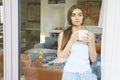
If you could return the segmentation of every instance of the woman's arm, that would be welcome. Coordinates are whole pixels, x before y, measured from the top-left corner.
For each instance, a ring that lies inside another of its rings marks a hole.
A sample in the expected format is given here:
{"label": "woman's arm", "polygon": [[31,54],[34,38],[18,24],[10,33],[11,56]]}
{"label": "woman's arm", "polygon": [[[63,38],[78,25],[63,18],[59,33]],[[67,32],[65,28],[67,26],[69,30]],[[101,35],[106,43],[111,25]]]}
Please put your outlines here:
{"label": "woman's arm", "polygon": [[58,47],[57,54],[59,58],[64,58],[68,56],[69,54],[69,52],[73,43],[73,42],[77,40],[77,36],[79,36],[75,33],[72,34],[70,39],[63,50],[61,50],[62,41],[63,37],[63,33],[62,31],[59,35],[58,40]]}
{"label": "woman's arm", "polygon": [[97,57],[95,44],[94,34],[91,32],[89,32],[88,43],[89,49],[90,59],[92,62],[96,61],[96,57]]}
{"label": "woman's arm", "polygon": [[71,44],[69,40],[65,48],[63,49],[65,50],[61,50],[62,40],[63,36],[63,32],[59,34],[58,41],[58,51],[57,49],[58,52],[57,53],[59,58],[63,58],[68,56],[69,54],[70,49],[72,45],[72,42]]}

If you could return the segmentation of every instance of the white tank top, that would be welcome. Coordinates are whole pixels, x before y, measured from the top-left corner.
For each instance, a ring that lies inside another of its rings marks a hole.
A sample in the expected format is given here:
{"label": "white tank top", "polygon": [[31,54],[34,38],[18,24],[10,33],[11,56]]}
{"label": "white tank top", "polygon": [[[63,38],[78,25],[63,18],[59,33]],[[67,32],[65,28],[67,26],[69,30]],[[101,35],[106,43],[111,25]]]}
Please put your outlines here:
{"label": "white tank top", "polygon": [[83,42],[77,42],[73,43],[73,44],[71,48],[70,53],[65,64],[64,69],[65,70],[71,72],[80,72],[81,73],[91,69],[90,66],[89,56],[89,52],[87,43]]}

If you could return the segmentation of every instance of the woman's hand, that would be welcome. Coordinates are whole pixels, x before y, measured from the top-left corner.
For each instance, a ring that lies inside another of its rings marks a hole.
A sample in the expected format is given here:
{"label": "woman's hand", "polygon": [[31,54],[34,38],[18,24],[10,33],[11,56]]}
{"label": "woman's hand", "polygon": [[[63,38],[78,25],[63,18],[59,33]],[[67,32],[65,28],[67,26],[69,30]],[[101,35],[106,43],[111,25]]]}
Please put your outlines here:
{"label": "woman's hand", "polygon": [[88,32],[84,34],[85,35],[80,38],[82,39],[78,39],[83,42],[87,42],[89,44],[92,42],[93,36],[91,32]]}
{"label": "woman's hand", "polygon": [[94,38],[92,37],[94,37],[93,33],[89,32],[88,33],[88,44],[91,44]]}
{"label": "woman's hand", "polygon": [[69,41],[72,43],[74,43],[74,42],[79,40],[79,37],[78,32],[74,32],[74,34],[73,32]]}
{"label": "woman's hand", "polygon": [[74,43],[76,41],[87,42],[89,44],[92,42],[93,36],[91,32],[88,32],[84,34],[84,37],[82,34],[81,38],[78,33],[79,32],[76,32],[72,33],[70,40],[71,43]]}
{"label": "woman's hand", "polygon": [[89,37],[89,32],[86,33],[79,38],[80,41],[83,42],[89,42],[90,36]]}

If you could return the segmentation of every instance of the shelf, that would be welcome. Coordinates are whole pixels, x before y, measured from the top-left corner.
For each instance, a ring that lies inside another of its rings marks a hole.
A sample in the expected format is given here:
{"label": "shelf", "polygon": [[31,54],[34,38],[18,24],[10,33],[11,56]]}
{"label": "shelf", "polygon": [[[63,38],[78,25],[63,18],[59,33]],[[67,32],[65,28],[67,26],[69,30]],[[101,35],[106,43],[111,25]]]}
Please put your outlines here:
{"label": "shelf", "polygon": [[31,30],[36,31],[40,31],[40,29],[38,28],[24,28],[24,30]]}
{"label": "shelf", "polygon": [[50,33],[59,33],[63,31],[64,30],[54,30],[50,31]]}
{"label": "shelf", "polygon": [[62,7],[63,6],[64,8],[65,4],[66,3],[61,3],[57,4],[48,4],[49,7]]}
{"label": "shelf", "polygon": [[48,0],[48,4],[54,4],[65,3],[65,0]]}

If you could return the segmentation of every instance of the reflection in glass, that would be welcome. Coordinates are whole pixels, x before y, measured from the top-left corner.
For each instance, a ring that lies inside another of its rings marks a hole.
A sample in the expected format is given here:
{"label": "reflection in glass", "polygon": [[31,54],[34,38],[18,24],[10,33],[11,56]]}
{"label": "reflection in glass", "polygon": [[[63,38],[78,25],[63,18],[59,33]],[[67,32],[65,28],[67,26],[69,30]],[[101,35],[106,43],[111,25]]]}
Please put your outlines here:
{"label": "reflection in glass", "polygon": [[[25,80],[23,79],[30,80],[36,80],[34,79],[41,80],[50,80],[57,80],[62,78],[62,71],[64,64],[60,63],[57,63],[47,64],[54,60],[58,61],[57,60],[57,41],[59,33],[65,29],[67,28],[66,14],[70,6],[74,4],[79,4],[81,3],[80,0],[21,0],[20,7],[20,14],[21,18],[20,23],[21,26],[20,33],[21,52],[20,55],[25,55],[23,56],[25,57],[21,56],[20,61],[21,66],[20,67],[21,75],[21,80]],[[93,68],[93,76],[94,78],[98,78],[98,80],[100,80],[101,76],[100,72],[101,68],[100,63],[101,62],[100,55],[101,55],[100,52],[101,41],[102,29],[97,27],[98,23],[98,22],[90,22],[94,20],[97,21],[98,21],[99,18],[100,6],[96,7],[93,7],[98,5],[94,5],[96,3],[97,3],[101,4],[101,0],[100,0],[96,2],[95,2],[89,1],[89,5],[86,5],[82,4],[83,7],[86,6],[86,8],[88,8],[92,5],[94,6],[91,7],[90,9],[94,11],[94,12],[95,13],[89,13],[91,12],[87,9],[89,11],[89,12],[86,12],[88,17],[90,17],[91,21],[87,18],[86,21],[86,29],[91,31],[95,33],[96,49],[97,47],[98,54],[98,58],[96,62],[90,66]],[[42,57],[40,52],[40,55],[39,52],[40,49],[42,53]],[[97,8],[97,12],[96,13],[95,11]],[[54,4],[54,1],[58,1],[56,2]],[[92,14],[91,16],[88,16],[88,15]],[[94,18],[94,16],[93,14],[96,14]],[[46,77],[46,75],[48,76],[50,77]],[[87,0],[86,1],[85,3],[87,3]],[[37,57],[40,56],[39,58]]]}
{"label": "reflection in glass", "polygon": [[4,72],[3,74],[4,71],[3,66],[3,9],[2,0],[0,0],[0,80],[3,80],[4,75],[3,77]]}

